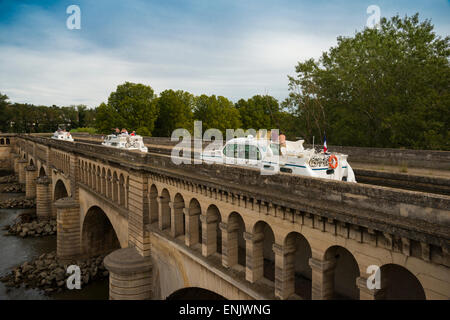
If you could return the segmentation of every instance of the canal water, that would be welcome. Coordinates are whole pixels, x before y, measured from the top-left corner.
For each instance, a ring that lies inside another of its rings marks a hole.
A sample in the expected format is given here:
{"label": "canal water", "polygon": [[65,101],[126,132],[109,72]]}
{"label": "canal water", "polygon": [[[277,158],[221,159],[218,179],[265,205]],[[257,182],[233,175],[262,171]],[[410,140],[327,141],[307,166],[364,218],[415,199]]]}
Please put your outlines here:
{"label": "canal water", "polygon": [[[0,276],[6,275],[15,267],[38,257],[42,254],[51,252],[56,250],[56,236],[51,236],[31,238],[23,238],[15,236],[6,236],[3,227],[13,223],[20,213],[24,212],[27,209],[0,209]],[[108,279],[104,279],[87,285],[79,290],[68,290],[50,295],[44,295],[41,290],[22,287],[18,288],[12,287],[7,287],[0,281],[0,300],[45,300],[50,299],[73,300],[104,300],[108,299]],[[24,193],[0,193],[0,200],[23,197]]]}

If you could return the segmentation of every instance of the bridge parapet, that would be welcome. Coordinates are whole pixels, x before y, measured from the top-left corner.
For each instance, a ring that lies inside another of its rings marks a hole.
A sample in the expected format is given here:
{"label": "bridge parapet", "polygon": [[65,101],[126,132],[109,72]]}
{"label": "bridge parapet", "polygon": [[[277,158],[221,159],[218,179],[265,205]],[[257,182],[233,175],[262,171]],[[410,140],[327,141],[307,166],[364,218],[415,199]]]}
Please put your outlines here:
{"label": "bridge parapet", "polygon": [[[64,171],[70,181],[73,195],[81,187],[104,202],[109,201],[114,211],[128,220],[128,244],[141,256],[146,257],[152,255],[151,228],[146,228],[153,223],[175,241],[184,243],[189,250],[198,250],[205,257],[214,257],[220,248],[222,266],[233,269],[238,263],[238,233],[242,236],[246,247],[244,279],[254,284],[264,276],[265,243],[268,236],[263,226],[274,229],[274,243],[270,247],[276,266],[275,292],[278,297],[288,298],[294,289],[288,284],[293,276],[292,258],[294,254],[292,243],[285,242],[289,233],[306,233],[311,241],[312,261],[308,268],[313,269],[313,298],[326,298],[334,293],[325,289],[334,280],[335,265],[328,269],[314,268],[333,260],[324,253],[336,251],[326,249],[333,243],[354,246],[361,272],[372,262],[385,261],[386,251],[396,259],[402,257],[416,266],[431,265],[442,275],[448,274],[450,238],[450,197],[446,196],[361,184],[356,184],[313,178],[295,176],[285,173],[262,175],[259,170],[228,165],[212,165],[174,164],[169,155],[128,151],[79,142],[72,143],[31,136],[20,136],[21,146],[35,144],[34,150],[47,148],[50,154],[61,154],[69,157],[56,158],[64,163],[53,165],[55,157],[51,156],[48,164]],[[376,294],[360,287],[366,278],[359,272],[356,284],[367,298]],[[239,228],[233,213],[243,213],[244,231]],[[450,297],[449,288],[439,288],[439,297]],[[375,250],[377,258],[364,259],[366,251]],[[221,235],[222,244],[215,238]]]}
{"label": "bridge parapet", "polygon": [[[369,185],[347,183],[315,178],[294,176],[286,173],[281,173],[274,175],[261,175],[259,170],[228,165],[202,165],[174,164],[169,156],[120,150],[92,144],[63,142],[39,137],[26,136],[25,139],[49,146],[53,149],[57,149],[78,154],[91,159],[100,159],[110,165],[145,172],[156,180],[163,180],[186,189],[194,188],[205,194],[212,194],[234,204],[251,207],[284,220],[295,221],[299,220],[325,230],[330,223],[336,226],[336,234],[340,229],[360,239],[370,239],[370,234],[377,234],[380,240],[390,246],[390,238],[394,238],[392,245],[394,249],[402,251],[401,238],[413,240],[419,245],[423,243],[437,247],[445,255],[450,245],[450,197]],[[449,259],[441,256],[441,261],[448,263]],[[359,226],[355,235],[352,226]]]}

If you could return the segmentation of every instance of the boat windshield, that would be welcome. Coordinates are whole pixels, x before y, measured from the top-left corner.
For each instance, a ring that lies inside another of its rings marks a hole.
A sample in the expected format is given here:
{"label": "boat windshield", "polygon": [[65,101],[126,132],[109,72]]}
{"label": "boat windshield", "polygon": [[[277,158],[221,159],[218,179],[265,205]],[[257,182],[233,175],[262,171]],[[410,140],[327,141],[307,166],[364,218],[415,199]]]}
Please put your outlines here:
{"label": "boat windshield", "polygon": [[271,142],[270,147],[272,151],[274,156],[279,156],[280,154],[280,149],[279,144],[273,143],[272,144]]}

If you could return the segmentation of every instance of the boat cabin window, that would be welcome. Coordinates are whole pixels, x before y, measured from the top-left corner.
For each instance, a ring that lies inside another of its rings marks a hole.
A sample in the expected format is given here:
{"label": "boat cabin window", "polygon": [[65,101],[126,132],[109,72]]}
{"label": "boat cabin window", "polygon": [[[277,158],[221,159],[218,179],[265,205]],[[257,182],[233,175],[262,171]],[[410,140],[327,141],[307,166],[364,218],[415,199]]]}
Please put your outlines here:
{"label": "boat cabin window", "polygon": [[280,154],[280,149],[279,144],[273,143],[272,144],[271,142],[270,147],[272,151],[274,156],[279,156]]}
{"label": "boat cabin window", "polygon": [[228,157],[257,160],[261,160],[261,155],[260,151],[258,147],[254,145],[242,144],[228,144],[223,150],[224,155]]}

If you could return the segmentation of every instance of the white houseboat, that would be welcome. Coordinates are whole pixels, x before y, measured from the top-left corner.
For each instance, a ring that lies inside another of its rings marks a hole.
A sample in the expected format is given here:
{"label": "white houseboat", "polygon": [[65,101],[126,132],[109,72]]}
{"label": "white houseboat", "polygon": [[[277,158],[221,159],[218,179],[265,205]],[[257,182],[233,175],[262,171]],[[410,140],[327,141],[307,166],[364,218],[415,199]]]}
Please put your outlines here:
{"label": "white houseboat", "polygon": [[53,139],[60,140],[69,141],[73,142],[74,140],[70,132],[63,130],[58,130],[54,132],[51,138]]}
{"label": "white houseboat", "polygon": [[138,150],[142,152],[147,152],[148,148],[144,145],[143,141],[143,137],[138,135],[120,134],[114,135],[116,134],[112,134],[105,137],[101,145],[112,147],[124,149],[129,150]]}
{"label": "white houseboat", "polygon": [[287,141],[282,146],[266,138],[255,138],[250,135],[246,137],[230,139],[223,147],[212,150],[205,150],[202,154],[203,161],[207,163],[213,163],[232,164],[240,166],[259,168],[263,170],[273,170],[299,175],[351,182],[356,182],[354,173],[350,165],[347,161],[348,155],[337,153],[330,153],[318,152],[313,149],[304,149],[303,144],[304,140],[292,141]]}

